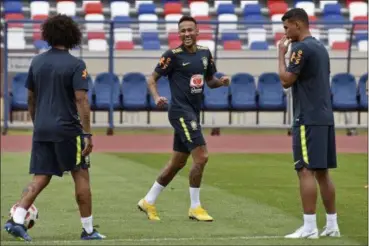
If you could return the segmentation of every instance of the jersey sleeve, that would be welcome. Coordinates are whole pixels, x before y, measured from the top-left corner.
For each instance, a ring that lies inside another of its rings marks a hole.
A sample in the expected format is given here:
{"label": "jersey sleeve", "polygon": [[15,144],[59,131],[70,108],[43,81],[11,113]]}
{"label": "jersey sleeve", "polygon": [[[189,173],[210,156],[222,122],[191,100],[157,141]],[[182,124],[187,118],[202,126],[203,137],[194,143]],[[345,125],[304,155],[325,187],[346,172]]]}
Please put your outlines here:
{"label": "jersey sleeve", "polygon": [[84,90],[88,91],[88,74],[85,62],[84,62],[81,60],[80,60],[74,72],[73,77],[73,89],[76,90]]}
{"label": "jersey sleeve", "polygon": [[217,71],[216,65],[215,65],[213,57],[209,49],[209,56],[206,72],[206,77],[212,77]]}
{"label": "jersey sleeve", "polygon": [[295,74],[300,74],[300,73],[303,68],[305,64],[309,54],[308,50],[304,44],[298,43],[300,44],[296,44],[292,49],[289,64],[287,68],[287,71]]}
{"label": "jersey sleeve", "polygon": [[172,51],[171,50],[167,50],[161,57],[156,67],[155,68],[155,72],[162,76],[167,76],[173,71],[174,63],[174,59],[175,57]]}
{"label": "jersey sleeve", "polygon": [[34,82],[33,78],[32,63],[31,65],[28,72],[25,85],[26,88],[31,91],[34,91]]}

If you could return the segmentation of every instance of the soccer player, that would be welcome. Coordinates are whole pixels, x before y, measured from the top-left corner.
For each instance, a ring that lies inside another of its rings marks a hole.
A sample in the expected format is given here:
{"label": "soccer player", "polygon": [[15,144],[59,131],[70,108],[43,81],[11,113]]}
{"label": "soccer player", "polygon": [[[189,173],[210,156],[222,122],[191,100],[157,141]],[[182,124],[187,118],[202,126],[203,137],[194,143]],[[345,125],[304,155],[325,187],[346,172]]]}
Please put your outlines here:
{"label": "soccer player", "polygon": [[34,57],[30,66],[25,86],[28,90],[28,110],[34,125],[31,157],[30,164],[30,173],[34,175],[32,181],[24,190],[13,217],[5,223],[5,230],[15,237],[27,241],[32,241],[26,229],[23,225],[27,211],[41,192],[49,183],[53,175],[62,177],[64,172],[70,171],[75,184],[75,196],[79,208],[83,230],[80,238],[85,240],[96,239],[101,239],[105,237],[97,232],[93,227],[92,208],[89,172],[89,164],[88,157],[93,148],[90,125],[90,108],[87,95],[88,87],[88,76],[85,63],[69,53],[70,49],[80,45],[82,36],[77,24],[71,18],[64,15],[57,15],[46,20],[42,26],[42,37],[52,47],[47,51]]}
{"label": "soccer player", "polygon": [[[326,226],[320,236],[340,237],[340,233],[337,221],[335,201],[335,187],[329,175],[329,168],[337,168],[336,153],[334,120],[331,102],[330,85],[330,59],[327,51],[323,44],[310,35],[308,14],[302,9],[290,9],[282,18],[285,31],[285,35],[279,43],[279,75],[284,88],[292,87],[294,120],[293,125],[293,147],[294,165],[298,175],[300,184],[300,193],[304,214],[304,225],[293,233],[285,236],[287,238],[319,238],[316,220],[317,187],[316,180],[319,185],[321,195],[326,211]],[[291,55],[288,68],[285,63],[285,56],[290,42],[292,42]]]}
{"label": "soccer player", "polygon": [[167,165],[157,178],[153,185],[145,197],[138,202],[138,208],[146,213],[149,220],[160,220],[156,210],[155,203],[158,196],[161,192],[171,181],[175,176],[186,164],[188,158],[191,154],[193,160],[193,164],[189,176],[189,190],[191,203],[188,215],[190,219],[201,221],[213,221],[213,219],[202,206],[200,202],[200,187],[203,173],[205,166],[208,161],[208,153],[205,140],[202,134],[200,123],[200,113],[205,82],[209,88],[217,88],[221,86],[228,86],[230,82],[229,78],[225,76],[219,79],[214,76],[216,69],[211,53],[208,48],[196,44],[196,39],[198,35],[198,30],[196,20],[188,16],[183,16],[178,23],[178,28],[179,36],[182,42],[180,46],[174,49],[166,51],[162,56],[154,71],[148,80],[148,86],[151,94],[154,99],[157,106],[162,107],[167,104],[168,100],[158,94],[157,87],[157,81],[162,76],[168,76],[172,99],[168,109],[168,117],[171,124],[174,129],[174,134],[173,153]]}

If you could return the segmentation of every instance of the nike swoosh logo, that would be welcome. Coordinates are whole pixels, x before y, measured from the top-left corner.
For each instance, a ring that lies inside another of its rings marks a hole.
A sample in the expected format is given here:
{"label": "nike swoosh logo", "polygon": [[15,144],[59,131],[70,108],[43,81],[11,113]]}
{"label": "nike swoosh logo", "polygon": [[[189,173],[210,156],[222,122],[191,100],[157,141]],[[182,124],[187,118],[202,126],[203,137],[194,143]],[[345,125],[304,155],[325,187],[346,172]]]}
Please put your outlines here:
{"label": "nike swoosh logo", "polygon": [[183,66],[186,66],[191,63],[189,62],[185,63],[182,63]]}
{"label": "nike swoosh logo", "polygon": [[301,161],[299,160],[295,162],[294,161],[294,165],[295,165]]}

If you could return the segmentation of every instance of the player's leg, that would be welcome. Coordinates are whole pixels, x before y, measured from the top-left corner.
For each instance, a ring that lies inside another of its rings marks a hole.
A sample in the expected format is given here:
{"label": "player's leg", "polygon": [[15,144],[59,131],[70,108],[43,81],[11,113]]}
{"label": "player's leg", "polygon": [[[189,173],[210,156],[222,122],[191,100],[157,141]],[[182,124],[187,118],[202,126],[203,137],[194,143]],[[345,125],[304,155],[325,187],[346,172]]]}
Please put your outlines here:
{"label": "player's leg", "polygon": [[18,238],[28,241],[32,240],[27,233],[27,229],[23,226],[28,209],[33,204],[37,197],[41,192],[49,183],[51,179],[52,175],[60,176],[61,174],[57,167],[56,162],[57,162],[54,151],[54,143],[48,142],[33,142],[32,147],[30,165],[30,173],[34,175],[32,180],[26,187],[23,191],[21,198],[18,202],[18,206],[15,211],[13,217],[5,223],[5,228],[9,233]]}
{"label": "player's leg", "polygon": [[173,152],[171,157],[167,164],[161,172],[152,186],[148,192],[145,197],[138,202],[138,207],[141,211],[145,212],[150,220],[160,220],[155,205],[156,200],[159,195],[164,189],[172,180],[179,171],[186,165],[188,157],[189,157],[189,153],[186,147],[182,142],[179,135],[175,133],[173,144]]}
{"label": "player's leg", "polygon": [[326,135],[328,140],[327,145],[328,145],[327,158],[328,169],[324,169],[316,171],[316,178],[318,182],[320,189],[321,196],[326,212],[326,225],[323,232],[320,234],[323,236],[340,237],[340,232],[339,227],[337,221],[337,216],[335,200],[335,187],[331,178],[328,170],[329,168],[337,168],[336,148],[335,137],[335,131],[334,126],[329,126],[325,134],[322,131],[322,135]]}
{"label": "player's leg", "polygon": [[316,218],[317,187],[315,177],[314,166],[315,160],[311,160],[311,156],[320,154],[315,152],[314,141],[319,141],[319,139],[314,139],[312,133],[313,127],[303,126],[293,128],[293,149],[295,169],[297,172],[299,180],[300,192],[301,201],[302,201],[304,224],[292,234],[286,235],[286,238],[318,238],[318,234]]}
{"label": "player's leg", "polygon": [[82,156],[82,151],[84,148],[84,141],[81,136],[77,136],[77,137],[66,140],[62,142],[56,143],[55,150],[58,161],[60,168],[63,172],[70,171],[74,181],[75,187],[75,197],[79,208],[81,219],[82,226],[83,230],[82,229],[81,239],[87,240],[94,239],[102,239],[106,237],[100,234],[93,227],[92,204],[92,198],[90,184],[89,169],[89,164],[84,156]]}

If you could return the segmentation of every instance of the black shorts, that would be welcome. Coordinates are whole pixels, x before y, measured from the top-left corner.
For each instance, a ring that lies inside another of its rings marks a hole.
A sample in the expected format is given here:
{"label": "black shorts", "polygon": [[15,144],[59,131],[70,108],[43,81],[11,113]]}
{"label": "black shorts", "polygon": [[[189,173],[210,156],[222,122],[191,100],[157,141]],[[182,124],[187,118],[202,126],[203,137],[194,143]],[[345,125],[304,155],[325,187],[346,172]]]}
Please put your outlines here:
{"label": "black shorts", "polygon": [[320,126],[302,125],[293,127],[293,152],[295,169],[298,170],[304,167],[312,170],[317,169],[324,169],[335,168],[337,167],[336,150],[335,134],[335,130],[334,126]]}
{"label": "black shorts", "polygon": [[186,153],[190,153],[195,147],[206,145],[206,143],[201,130],[201,126],[196,118],[181,117],[176,119],[171,119],[169,120],[175,131],[174,135],[173,150],[179,152]]}
{"label": "black shorts", "polygon": [[61,142],[49,142],[33,141],[32,146],[31,158],[30,165],[30,174],[47,175],[53,175],[63,177],[63,172],[70,171],[75,171],[81,169],[79,168],[85,169],[89,168],[89,161],[87,161],[85,157],[82,156],[82,151],[84,148],[84,141],[82,136],[78,136],[73,138],[65,140]]}

